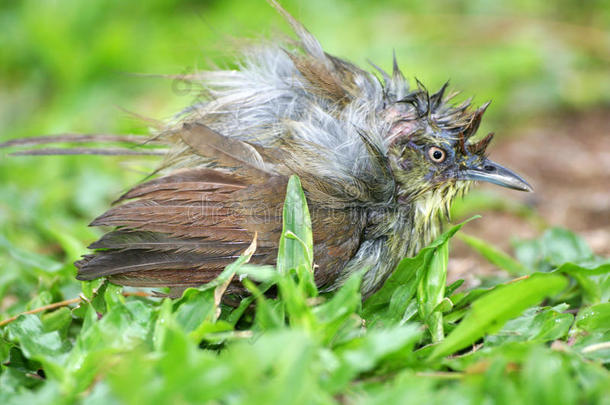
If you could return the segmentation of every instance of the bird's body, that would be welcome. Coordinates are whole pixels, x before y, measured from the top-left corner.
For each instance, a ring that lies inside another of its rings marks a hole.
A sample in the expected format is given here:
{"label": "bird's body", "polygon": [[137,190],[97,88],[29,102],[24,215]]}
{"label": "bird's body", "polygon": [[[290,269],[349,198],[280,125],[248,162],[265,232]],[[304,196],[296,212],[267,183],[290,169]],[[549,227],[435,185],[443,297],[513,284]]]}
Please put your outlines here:
{"label": "bird's body", "polygon": [[517,176],[490,161],[484,155],[490,136],[476,143],[467,142],[476,131],[485,108],[471,109],[468,102],[454,107],[443,89],[431,95],[420,84],[411,90],[395,62],[392,76],[381,72],[383,79],[324,52],[316,39],[276,4],[295,30],[301,42],[287,49],[274,42],[247,49],[238,69],[207,71],[180,78],[201,86],[204,99],[187,109],[174,123],[153,136],[154,141],[171,147],[159,172],[161,176],[133,188],[120,199],[117,205],[91,223],[115,228],[90,246],[96,251],[77,263],[79,279],[86,280],[106,276],[118,284],[153,287],[166,286],[180,288],[199,285],[212,280],[247,247],[256,232],[259,246],[251,261],[257,263],[274,264],[282,225],[281,215],[287,181],[293,173],[300,177],[312,217],[317,285],[324,290],[336,289],[352,273],[365,268],[362,291],[365,297],[379,287],[403,257],[413,255],[437,236],[452,200],[465,192],[473,180],[487,180],[514,188],[527,189],[527,184]]}

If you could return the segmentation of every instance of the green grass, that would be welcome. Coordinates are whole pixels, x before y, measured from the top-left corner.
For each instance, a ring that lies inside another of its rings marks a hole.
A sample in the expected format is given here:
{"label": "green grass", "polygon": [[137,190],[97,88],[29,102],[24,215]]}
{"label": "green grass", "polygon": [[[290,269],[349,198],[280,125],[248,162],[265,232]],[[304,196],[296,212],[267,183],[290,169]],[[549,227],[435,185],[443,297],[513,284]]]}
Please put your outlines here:
{"label": "green grass", "polygon": [[[481,241],[468,237],[464,239],[494,263],[522,277],[504,280],[490,287],[457,292],[460,282],[445,287],[449,241],[463,225],[454,226],[413,258],[404,259],[381,289],[362,303],[359,288],[362,274],[355,274],[334,294],[320,294],[313,283],[311,222],[298,178],[292,177],[288,185],[277,268],[247,265],[257,242],[211,284],[187,290],[176,300],[124,295],[122,288],[100,280],[82,283],[82,300],[76,305],[42,313],[21,315],[3,327],[0,343],[2,403],[104,404],[175,403],[295,404],[324,403],[454,403],[513,403],[552,404],[605,403],[610,393],[610,338],[610,260],[594,256],[579,237],[564,229],[551,229],[539,239],[519,242],[516,260]],[[25,307],[34,308],[65,296],[74,286],[71,267],[31,253],[20,252],[13,258],[34,270],[41,281],[37,294]],[[221,297],[231,279],[241,277],[252,295],[235,308],[222,303]],[[263,294],[271,287],[276,287],[276,298]]]}
{"label": "green grass", "polygon": [[[301,193],[293,182],[279,269],[253,267],[242,262],[230,267],[214,285],[188,291],[176,301],[121,295],[121,288],[102,282],[78,283],[73,263],[100,234],[84,225],[107,209],[111,201],[150,172],[155,162],[96,157],[0,158],[0,319],[83,295],[85,302],[21,317],[0,329],[0,403],[201,403],[214,398],[219,403],[525,403],[609,403],[610,322],[608,260],[595,257],[582,239],[566,230],[550,228],[538,239],[515,242],[515,258],[454,228],[414,258],[404,260],[382,290],[362,304],[356,276],[334,295],[318,294],[311,280],[311,243]],[[66,131],[131,133],[147,131],[147,124],[120,111],[117,106],[158,119],[169,118],[197,96],[170,81],[131,75],[187,73],[213,64],[233,66],[225,48],[232,38],[269,36],[287,27],[265,2],[239,0],[115,2],[106,0],[46,2],[23,0],[0,3],[0,140]],[[434,90],[446,80],[479,103],[494,99],[481,131],[496,130],[500,138],[531,118],[610,106],[610,80],[607,44],[610,9],[606,1],[491,0],[439,2],[290,0],[282,3],[317,35],[327,50],[365,67],[367,58],[390,69],[392,48],[411,83],[416,76]],[[485,288],[458,289],[460,282],[445,285],[449,241],[459,236],[506,275],[485,281]],[[454,217],[463,218],[490,207],[514,213],[544,227],[533,208],[480,192],[454,206]],[[252,295],[235,310],[218,304],[216,292],[232,274],[250,276]],[[276,299],[261,295],[267,289],[280,291]]]}

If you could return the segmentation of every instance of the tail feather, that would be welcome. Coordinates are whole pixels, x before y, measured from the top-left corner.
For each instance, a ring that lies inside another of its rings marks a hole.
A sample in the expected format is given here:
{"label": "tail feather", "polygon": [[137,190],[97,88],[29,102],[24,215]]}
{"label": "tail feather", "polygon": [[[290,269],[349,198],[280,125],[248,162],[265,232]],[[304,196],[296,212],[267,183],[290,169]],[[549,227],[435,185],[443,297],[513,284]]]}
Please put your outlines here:
{"label": "tail feather", "polygon": [[53,143],[86,143],[101,142],[105,143],[110,142],[114,142],[140,144],[150,138],[148,136],[128,134],[92,134],[70,133],[63,134],[49,135],[14,139],[0,143],[0,148],[20,146],[26,146],[39,145]]}
{"label": "tail feather", "polygon": [[117,274],[124,274],[136,271],[163,270],[175,270],[190,269],[194,270],[211,269],[222,269],[236,259],[240,255],[210,256],[194,253],[181,253],[173,251],[156,252],[148,250],[130,249],[129,254],[119,251],[110,251],[95,255],[88,255],[75,264],[79,269],[77,280],[89,280],[104,276],[109,276]]}
{"label": "tail feather", "polygon": [[197,253],[215,255],[233,255],[238,254],[249,246],[248,242],[236,242],[228,241],[221,243],[217,241],[197,238],[177,238],[159,233],[152,232],[123,230],[119,229],[106,234],[100,239],[89,246],[89,249],[99,250],[104,249],[109,249],[123,251],[134,249],[146,249],[152,251],[171,251]]}
{"label": "tail feather", "polygon": [[61,155],[97,155],[116,156],[139,155],[147,155],[164,156],[169,151],[165,148],[158,148],[159,144],[157,139],[144,135],[93,134],[66,133],[64,134],[50,135],[15,139],[0,143],[0,148],[9,148],[31,146],[41,146],[60,143],[93,144],[101,143],[105,145],[114,144],[123,144],[126,146],[116,147],[49,147],[33,149],[18,150],[9,154],[16,156],[38,156]]}
{"label": "tail feather", "polygon": [[[152,287],[170,287],[170,293],[166,295],[157,293],[161,296],[168,296],[174,298],[179,297],[184,289],[189,287],[198,286],[213,281],[222,271],[222,269],[211,269],[204,271],[189,269],[183,269],[179,271],[173,270],[166,269],[160,270],[133,271],[127,274],[118,274],[109,276],[109,280],[113,283],[126,286],[151,288]],[[230,285],[227,291],[235,290]]]}
{"label": "tail feather", "polygon": [[157,156],[163,156],[167,154],[167,150],[140,150],[122,149],[100,148],[45,148],[41,149],[31,149],[9,153],[13,156],[47,156],[70,155],[93,155],[116,156],[128,156],[135,155],[144,156],[148,155]]}

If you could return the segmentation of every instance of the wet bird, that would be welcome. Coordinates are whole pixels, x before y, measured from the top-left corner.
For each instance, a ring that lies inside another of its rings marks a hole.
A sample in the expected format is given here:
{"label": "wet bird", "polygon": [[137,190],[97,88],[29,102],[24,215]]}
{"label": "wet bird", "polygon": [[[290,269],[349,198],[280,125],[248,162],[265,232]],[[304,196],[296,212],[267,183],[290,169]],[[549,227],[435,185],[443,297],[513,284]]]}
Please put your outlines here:
{"label": "wet bird", "polygon": [[[138,185],[119,198],[115,206],[94,220],[91,225],[109,227],[110,231],[89,247],[94,251],[76,263],[79,281],[107,277],[116,284],[145,287],[169,287],[177,290],[209,282],[247,248],[256,233],[259,244],[251,262],[274,264],[282,225],[281,215],[288,178],[294,174],[299,175],[312,216],[316,283],[324,292],[336,289],[354,272],[365,269],[361,287],[364,298],[380,287],[403,257],[414,255],[439,234],[453,200],[463,195],[476,180],[524,191],[532,191],[526,180],[489,159],[485,153],[493,134],[473,140],[488,104],[476,109],[468,101],[458,105],[451,101],[456,93],[448,93],[447,84],[432,94],[419,82],[410,88],[395,60],[391,75],[373,65],[376,75],[325,52],[315,37],[275,2],[271,3],[288,20],[299,40],[282,44],[270,42],[247,48],[236,70],[215,70],[179,77],[201,87],[201,101],[188,108],[174,121],[152,135],[149,141],[169,147],[155,178]],[[73,153],[106,153],[98,150],[79,148]],[[243,289],[237,280],[231,288],[237,294]],[[27,153],[47,153],[38,149]]]}

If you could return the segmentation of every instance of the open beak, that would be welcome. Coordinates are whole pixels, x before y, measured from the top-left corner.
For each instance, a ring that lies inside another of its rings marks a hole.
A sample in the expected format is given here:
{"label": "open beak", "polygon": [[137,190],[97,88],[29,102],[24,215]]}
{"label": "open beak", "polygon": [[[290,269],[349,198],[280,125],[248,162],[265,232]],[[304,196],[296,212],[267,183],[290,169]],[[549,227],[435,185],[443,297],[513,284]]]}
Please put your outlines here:
{"label": "open beak", "polygon": [[533,189],[524,179],[512,171],[490,160],[486,159],[479,165],[467,169],[461,172],[460,176],[463,180],[484,181],[492,183],[501,186],[521,191],[531,192]]}

